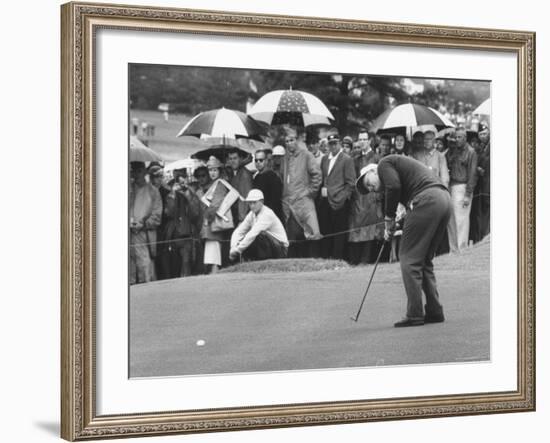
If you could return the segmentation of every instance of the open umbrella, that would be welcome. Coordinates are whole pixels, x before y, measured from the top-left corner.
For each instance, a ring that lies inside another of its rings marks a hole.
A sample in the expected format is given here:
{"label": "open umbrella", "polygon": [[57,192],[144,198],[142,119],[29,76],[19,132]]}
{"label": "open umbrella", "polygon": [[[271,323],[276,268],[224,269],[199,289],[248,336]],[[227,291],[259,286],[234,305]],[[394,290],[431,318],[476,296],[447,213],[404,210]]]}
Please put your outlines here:
{"label": "open umbrella", "polygon": [[248,138],[263,141],[261,136],[267,133],[266,128],[245,113],[229,109],[221,108],[213,110],[202,112],[191,119],[178,133],[177,137],[185,136],[202,137],[217,137],[225,139],[229,139]]}
{"label": "open umbrella", "polygon": [[426,125],[434,125],[437,130],[449,127],[454,127],[454,124],[440,113],[434,109],[423,105],[410,103],[408,104],[403,104],[387,110],[374,120],[372,126],[373,130],[380,133],[389,132],[397,132],[400,128],[404,129],[409,128],[422,127]]}
{"label": "open umbrella", "polygon": [[284,124],[288,123],[304,127],[314,125],[330,125],[334,117],[329,110],[320,99],[309,93],[301,91],[289,89],[290,90],[278,90],[270,92],[261,97],[252,107],[248,113],[257,120],[262,121],[270,125]]}
{"label": "open umbrella", "polygon": [[487,116],[491,115],[491,100],[492,99],[488,98],[475,109],[472,113],[475,115],[487,115]]}
{"label": "open umbrella", "polygon": [[130,151],[129,156],[130,162],[136,161],[143,162],[149,162],[154,161],[161,162],[164,160],[156,152],[146,146],[135,136],[130,136]]}
{"label": "open umbrella", "polygon": [[250,153],[239,147],[233,145],[223,144],[216,144],[218,145],[213,145],[208,148],[198,151],[192,154],[190,158],[207,162],[210,156],[214,156],[219,159],[223,163],[225,163],[228,154],[231,152],[237,151],[242,158],[246,158],[252,153]]}
{"label": "open umbrella", "polygon": [[168,164],[164,167],[164,171],[167,172],[182,169],[195,169],[203,163],[200,160],[191,158],[187,158],[185,159],[177,160]]}

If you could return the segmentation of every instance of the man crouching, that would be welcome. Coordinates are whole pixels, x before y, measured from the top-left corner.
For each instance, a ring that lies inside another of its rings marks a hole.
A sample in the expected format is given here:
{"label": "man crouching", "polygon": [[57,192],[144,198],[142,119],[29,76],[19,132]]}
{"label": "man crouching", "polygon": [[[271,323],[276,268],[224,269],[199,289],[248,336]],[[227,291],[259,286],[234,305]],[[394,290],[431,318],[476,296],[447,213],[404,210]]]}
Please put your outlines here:
{"label": "man crouching", "polygon": [[[395,323],[394,327],[418,326],[427,323],[444,322],[443,309],[439,300],[432,260],[444,234],[450,215],[450,196],[448,191],[438,178],[423,164],[409,157],[391,155],[382,159],[378,165],[370,164],[363,169],[356,185],[359,192],[364,193],[371,191],[383,192],[385,200],[385,240],[389,242],[395,230],[395,219],[398,203],[402,203],[407,209],[399,253],[402,276],[407,296],[407,311],[404,319]],[[426,298],[425,315],[422,304],[422,291]]]}
{"label": "man crouching", "polygon": [[230,260],[236,260],[240,254],[245,260],[261,260],[279,258],[285,258],[287,254],[289,242],[283,226],[280,220],[270,208],[264,205],[264,196],[261,190],[256,189],[252,189],[249,193],[245,201],[249,203],[250,211],[243,221],[233,232],[231,239]]}

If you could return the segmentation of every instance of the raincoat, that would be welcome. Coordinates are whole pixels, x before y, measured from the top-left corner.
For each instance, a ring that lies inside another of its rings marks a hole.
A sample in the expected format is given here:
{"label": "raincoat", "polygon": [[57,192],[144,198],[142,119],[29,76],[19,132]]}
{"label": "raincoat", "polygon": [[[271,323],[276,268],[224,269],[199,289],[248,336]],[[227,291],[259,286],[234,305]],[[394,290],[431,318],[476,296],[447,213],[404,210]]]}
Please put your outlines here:
{"label": "raincoat", "polygon": [[[384,217],[382,205],[382,194],[375,192],[370,192],[363,195],[354,190],[351,201],[350,221],[349,226],[350,230],[348,242],[362,242],[382,239],[384,231]],[[372,163],[378,163],[379,157],[374,151],[370,151],[366,154],[354,158],[357,176],[359,176],[362,168]]]}
{"label": "raincoat", "polygon": [[303,147],[298,147],[294,153],[287,150],[282,167],[283,187],[283,211],[286,224],[292,214],[294,218],[304,231],[304,235],[306,239],[311,240],[319,239],[321,236],[314,202],[320,187],[322,180],[322,175],[320,167],[312,154]]}

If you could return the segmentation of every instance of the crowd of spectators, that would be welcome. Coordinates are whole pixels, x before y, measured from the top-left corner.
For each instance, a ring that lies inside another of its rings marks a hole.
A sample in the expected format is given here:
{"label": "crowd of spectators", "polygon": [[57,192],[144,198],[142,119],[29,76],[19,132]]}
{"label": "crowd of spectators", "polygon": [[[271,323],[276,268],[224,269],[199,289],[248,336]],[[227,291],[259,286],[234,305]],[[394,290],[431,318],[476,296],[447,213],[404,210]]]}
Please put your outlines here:
{"label": "crowd of spectators", "polygon": [[[214,272],[236,260],[294,257],[315,257],[345,260],[352,264],[373,262],[383,241],[384,227],[383,197],[375,192],[359,194],[354,184],[362,168],[389,155],[407,155],[422,163],[438,177],[451,194],[452,212],[446,239],[439,247],[439,252],[458,252],[488,235],[490,228],[490,135],[488,124],[477,122],[477,131],[467,131],[460,125],[441,134],[431,130],[414,132],[410,141],[402,134],[376,134],[361,130],[355,139],[331,129],[324,138],[308,138],[300,128],[286,126],[284,138],[271,149],[254,152],[254,168],[248,168],[237,150],[222,158],[212,157],[190,174],[188,170],[176,170],[168,177],[160,164],[131,163],[130,209],[130,284]],[[397,235],[383,260],[397,260],[399,236]],[[407,207],[399,207],[399,216],[405,224]]]}

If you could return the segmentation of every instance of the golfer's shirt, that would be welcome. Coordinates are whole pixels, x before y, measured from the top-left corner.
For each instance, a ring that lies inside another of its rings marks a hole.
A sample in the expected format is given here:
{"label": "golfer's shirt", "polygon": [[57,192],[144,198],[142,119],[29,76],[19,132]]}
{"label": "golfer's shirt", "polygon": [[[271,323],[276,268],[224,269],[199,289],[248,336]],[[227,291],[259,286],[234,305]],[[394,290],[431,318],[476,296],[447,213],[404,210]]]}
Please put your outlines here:
{"label": "golfer's shirt", "polygon": [[231,238],[231,249],[235,249],[237,252],[241,253],[247,249],[261,232],[271,235],[274,239],[281,243],[284,247],[288,247],[289,244],[286,232],[280,220],[270,208],[264,205],[257,215],[252,211],[249,212],[241,224],[234,231]]}
{"label": "golfer's shirt", "polygon": [[330,174],[335,164],[337,159],[342,152],[342,149],[340,149],[335,155],[329,154],[329,161],[328,170],[327,174]]}
{"label": "golfer's shirt", "polygon": [[396,155],[390,155],[381,159],[378,165],[378,174],[385,197],[385,215],[394,219],[398,203],[402,203],[405,207],[409,207],[409,203],[421,192],[431,187],[439,187],[447,190],[439,178],[434,175],[433,172],[422,163],[412,158]]}

